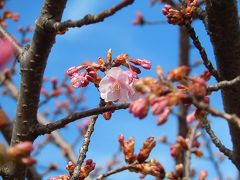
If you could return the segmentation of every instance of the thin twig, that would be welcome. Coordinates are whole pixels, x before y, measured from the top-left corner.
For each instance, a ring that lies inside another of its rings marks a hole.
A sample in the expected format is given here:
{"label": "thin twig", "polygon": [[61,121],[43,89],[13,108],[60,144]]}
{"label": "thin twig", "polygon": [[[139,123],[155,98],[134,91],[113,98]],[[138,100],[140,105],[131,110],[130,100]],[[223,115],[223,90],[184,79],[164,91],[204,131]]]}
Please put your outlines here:
{"label": "thin twig", "polygon": [[107,172],[98,176],[96,179],[97,180],[102,180],[107,177],[109,176],[123,171],[126,170],[133,168],[134,168],[135,164],[128,164],[126,165],[125,165],[121,167],[116,169],[110,170]]}
{"label": "thin twig", "polygon": [[228,80],[221,81],[218,83],[217,84],[208,86],[207,89],[209,91],[218,91],[218,90],[231,87],[239,83],[240,83],[240,76],[237,76],[237,77],[231,80],[227,81]]}
{"label": "thin twig", "polygon": [[209,135],[212,141],[219,150],[221,152],[226,156],[235,164],[233,161],[233,158],[232,151],[225,147],[217,137],[211,128],[210,124],[207,119],[203,119],[202,123],[201,124],[202,126],[206,131]]}
{"label": "thin twig", "polygon": [[219,180],[224,180],[222,179],[223,175],[221,171],[218,163],[214,157],[214,155],[213,151],[211,147],[211,143],[210,145],[211,142],[209,138],[207,138],[206,133],[203,133],[203,138],[205,139],[206,143],[206,147],[209,154],[209,159],[212,163],[214,167]]}
{"label": "thin twig", "polygon": [[202,59],[205,66],[209,71],[215,78],[218,82],[222,79],[220,78],[218,73],[214,68],[212,64],[209,59],[208,60],[207,54],[205,50],[202,46],[198,38],[194,29],[190,24],[186,24],[185,27],[186,27],[191,38],[195,47],[197,48],[200,54]]}
{"label": "thin twig", "polygon": [[233,114],[230,114],[225,112],[221,112],[216,110],[212,108],[208,105],[202,102],[198,102],[198,101],[193,99],[193,103],[196,107],[205,111],[214,116],[220,117],[228,121],[229,122],[233,123],[238,127],[240,128],[240,119],[237,115]]}
{"label": "thin twig", "polygon": [[196,132],[199,126],[199,123],[198,123],[191,129],[190,130],[188,145],[189,149],[186,151],[184,161],[184,178],[182,179],[186,180],[190,179],[190,174],[191,168],[190,170],[191,166],[190,168],[191,164],[191,156],[192,142],[194,141]]}
{"label": "thin twig", "polygon": [[74,20],[69,20],[62,22],[54,22],[48,21],[47,27],[56,31],[57,32],[65,31],[66,29],[71,28],[78,27],[82,27],[82,26],[96,23],[104,21],[104,19],[111,16],[123,8],[133,3],[136,0],[124,0],[115,6],[109,9],[105,10],[100,13],[96,15],[87,15],[83,18],[79,20],[73,21]]}
{"label": "thin twig", "polygon": [[88,127],[88,129],[84,137],[84,139],[83,144],[81,148],[79,157],[77,161],[76,168],[75,166],[73,174],[70,180],[76,180],[78,179],[81,168],[82,165],[86,157],[86,153],[87,153],[90,142],[91,136],[94,130],[94,126],[97,120],[98,116],[99,115],[97,115],[93,117],[91,122],[90,123]]}
{"label": "thin twig", "polygon": [[102,107],[100,107],[92,109],[78,113],[74,113],[62,119],[52,123],[47,124],[43,126],[36,127],[36,131],[34,131],[37,135],[41,135],[51,133],[51,132],[64,127],[68,124],[82,118],[89,117],[89,116],[101,114],[105,112],[122,109],[125,109],[129,107],[129,104],[127,103],[123,103],[125,104],[114,105]]}

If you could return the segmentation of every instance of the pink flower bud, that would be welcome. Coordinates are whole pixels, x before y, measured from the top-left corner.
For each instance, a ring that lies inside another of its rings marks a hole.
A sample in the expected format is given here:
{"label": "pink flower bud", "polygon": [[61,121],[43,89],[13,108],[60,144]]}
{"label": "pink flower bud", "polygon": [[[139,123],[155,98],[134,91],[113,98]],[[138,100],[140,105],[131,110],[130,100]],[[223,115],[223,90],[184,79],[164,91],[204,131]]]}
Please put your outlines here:
{"label": "pink flower bud", "polygon": [[138,65],[144,68],[145,69],[150,69],[151,67],[151,62],[147,60],[135,59],[130,59],[129,61],[136,65]]}
{"label": "pink flower bud", "polygon": [[144,118],[147,114],[149,107],[149,105],[148,100],[144,99],[140,98],[142,99],[139,99],[135,101],[132,102],[129,107],[129,112],[133,114],[135,117],[139,117],[140,119]]}

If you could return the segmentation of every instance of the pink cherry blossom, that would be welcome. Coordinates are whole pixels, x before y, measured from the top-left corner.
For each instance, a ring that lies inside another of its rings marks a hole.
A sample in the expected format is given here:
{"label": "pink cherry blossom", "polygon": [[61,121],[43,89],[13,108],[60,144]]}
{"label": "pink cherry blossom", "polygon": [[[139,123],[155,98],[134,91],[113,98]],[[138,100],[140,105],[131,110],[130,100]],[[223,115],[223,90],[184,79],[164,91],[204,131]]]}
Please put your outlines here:
{"label": "pink cherry blossom", "polygon": [[129,71],[125,71],[123,70],[119,67],[114,67],[107,71],[107,72],[105,77],[100,81],[99,88],[100,93],[102,100],[103,98],[106,102],[113,101],[117,101],[121,103],[136,99],[136,95],[135,91],[133,87],[133,83],[136,77]]}

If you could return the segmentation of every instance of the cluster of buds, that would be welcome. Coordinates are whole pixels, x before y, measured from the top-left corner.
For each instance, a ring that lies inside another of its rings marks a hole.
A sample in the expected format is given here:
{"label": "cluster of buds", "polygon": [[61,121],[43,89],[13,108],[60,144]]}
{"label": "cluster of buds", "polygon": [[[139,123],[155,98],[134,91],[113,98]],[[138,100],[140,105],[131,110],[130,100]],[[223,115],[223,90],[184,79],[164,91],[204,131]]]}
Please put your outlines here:
{"label": "cluster of buds", "polygon": [[162,10],[163,15],[164,15],[168,18],[168,22],[169,24],[180,25],[180,26],[184,25],[189,24],[192,22],[193,16],[196,12],[199,7],[199,4],[197,0],[189,0],[187,1],[187,5],[186,7],[182,6],[178,9],[180,10],[175,9],[170,5],[165,5],[165,6]]}
{"label": "cluster of buds", "polygon": [[18,161],[23,164],[29,166],[30,166],[36,163],[36,160],[30,156],[29,156],[30,154],[33,150],[33,146],[32,142],[26,141],[24,142],[22,142],[11,147],[6,150],[6,157],[9,157],[14,160]]}
{"label": "cluster of buds", "polygon": [[136,11],[136,16],[134,20],[132,22],[133,25],[144,25],[145,24],[145,20],[143,14],[142,13],[138,11],[137,13]]}
{"label": "cluster of buds", "polygon": [[[99,90],[102,99],[104,99],[106,103],[117,102],[126,102],[137,99],[137,94],[134,89],[132,85],[138,78],[137,74],[141,74],[141,70],[135,66],[140,66],[145,69],[151,69],[151,63],[147,60],[129,58],[128,54],[122,54],[118,55],[114,60],[112,57],[112,50],[110,49],[107,53],[105,61],[103,58],[99,57],[97,63],[86,62],[79,66],[75,66],[68,69],[66,73],[71,77],[71,84],[76,88],[82,87],[86,87],[90,82],[94,84]],[[104,119],[110,119],[112,113],[110,112],[104,114]],[[99,71],[103,72],[105,75],[102,79],[97,72]],[[119,67],[123,66],[129,69],[127,72]],[[78,71],[84,70],[82,73]]]}
{"label": "cluster of buds", "polygon": [[181,136],[177,136],[176,139],[176,143],[170,146],[170,152],[171,156],[175,158],[176,160],[179,159],[184,151],[188,151],[189,150],[198,157],[201,157],[203,154],[201,150],[199,149],[200,145],[200,144],[197,138],[201,135],[196,135],[190,146],[189,141],[189,139],[188,138],[184,138]]}
{"label": "cluster of buds", "polygon": [[[87,65],[75,66],[68,69],[66,73],[71,77],[71,84],[76,88],[82,87],[86,87],[89,83],[90,82],[94,83],[95,84],[99,83],[99,76],[98,76],[96,67],[100,67],[99,66],[95,66],[95,69],[94,66],[95,64],[91,65]],[[84,69],[85,67],[85,71],[79,73],[80,70]]]}
{"label": "cluster of buds", "polygon": [[[85,161],[85,163],[81,169],[79,173],[79,177],[78,178],[79,180],[83,180],[87,177],[89,176],[90,172],[92,172],[95,168],[95,163],[90,159],[89,159]],[[69,175],[66,175],[66,174],[55,176],[57,177],[50,178],[47,180],[69,180],[72,176],[74,172],[75,164],[72,162],[70,160],[66,166],[67,171],[68,169]]]}
{"label": "cluster of buds", "polygon": [[157,161],[154,159],[152,159],[147,162],[141,163],[136,164],[131,170],[132,171],[141,173],[144,176],[140,176],[143,177],[147,175],[151,175],[155,177],[160,180],[164,179],[165,175],[165,171],[162,165]]}
{"label": "cluster of buds", "polygon": [[[151,77],[148,77],[137,80],[134,85],[136,91],[142,94],[143,98],[132,102],[129,107],[129,111],[136,117],[143,118],[147,115],[149,109],[151,109],[152,113],[158,116],[157,121],[158,126],[165,123],[173,107],[177,105],[182,104],[188,107],[193,103],[193,99],[196,99],[205,103],[209,103],[209,100],[207,92],[207,85],[206,81],[210,79],[210,74],[207,70],[199,77],[191,77],[188,75],[191,69],[186,66],[181,66],[174,69],[169,72],[164,76],[162,71],[159,66],[157,69],[158,80]],[[200,112],[199,110],[196,112]]]}
{"label": "cluster of buds", "polygon": [[136,156],[134,153],[134,146],[135,142],[133,137],[129,137],[131,138],[127,141],[125,140],[123,135],[120,135],[118,140],[120,144],[121,150],[122,150],[125,157],[125,161],[130,164],[135,162],[142,163],[146,161],[150,154],[153,148],[155,147],[156,143],[153,137],[149,137],[144,141],[143,145],[140,150],[140,151]]}
{"label": "cluster of buds", "polygon": [[133,152],[135,152],[134,147],[135,142],[133,137],[130,137],[128,141],[124,139],[124,135],[120,135],[118,141],[119,139],[120,146],[125,158],[125,162],[129,164],[133,164],[133,165],[130,170],[135,172],[140,173],[144,176],[147,175],[151,175],[156,177],[160,179],[164,179],[165,173],[164,169],[160,163],[155,160],[151,159],[150,161],[146,161],[148,158],[152,150],[155,146],[156,142],[153,137],[148,137],[144,142],[138,154],[137,155]]}
{"label": "cluster of buds", "polygon": [[[6,27],[7,25],[6,20],[9,19],[13,20],[14,21],[18,21],[19,17],[19,14],[17,13],[15,13],[9,10],[4,10],[2,15],[0,15],[0,25],[3,25],[1,26]],[[4,4],[4,2],[0,1],[0,9],[3,8]]]}

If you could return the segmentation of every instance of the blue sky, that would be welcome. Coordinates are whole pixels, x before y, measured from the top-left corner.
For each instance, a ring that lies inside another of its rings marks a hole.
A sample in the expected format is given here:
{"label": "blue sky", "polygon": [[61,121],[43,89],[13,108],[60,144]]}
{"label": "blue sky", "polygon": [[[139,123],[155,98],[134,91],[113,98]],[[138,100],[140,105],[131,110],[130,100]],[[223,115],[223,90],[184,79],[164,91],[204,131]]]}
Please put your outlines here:
{"label": "blue sky", "polygon": [[[71,29],[64,35],[58,36],[49,59],[45,74],[47,77],[57,77],[61,79],[68,68],[75,65],[79,65],[84,60],[88,60],[95,61],[100,56],[104,58],[109,47],[113,50],[113,56],[123,53],[128,53],[130,57],[135,57],[152,61],[152,71],[142,70],[142,77],[147,76],[155,76],[155,69],[157,65],[161,66],[165,72],[177,66],[178,62],[178,27],[166,24],[146,26],[142,27],[132,25],[131,22],[135,17],[135,11],[141,11],[148,20],[166,20],[161,13],[161,6],[150,7],[148,0],[141,1],[136,1],[133,5],[126,8],[102,22],[94,25],[84,26],[80,29]],[[87,157],[92,159],[99,165],[105,164],[111,157],[112,153],[116,151],[118,143],[117,138],[120,133],[124,134],[126,138],[134,136],[136,140],[136,151],[138,151],[145,139],[150,136],[157,137],[161,135],[167,135],[170,141],[174,142],[177,129],[177,120],[175,116],[171,116],[167,123],[162,126],[156,126],[156,118],[150,115],[142,121],[135,118],[126,111],[120,111],[115,113],[110,121],[106,121],[100,118],[97,122]],[[20,21],[15,23],[9,23],[8,30],[19,37],[16,31],[16,27],[20,25],[24,26],[33,25],[40,11],[43,1],[22,0],[9,0],[7,4],[7,8],[20,13]],[[71,19],[78,19],[89,13],[95,14],[119,2],[118,0],[107,1],[87,0],[70,0],[67,5],[63,18],[64,20]],[[56,162],[63,170],[66,162],[63,159],[60,152],[52,145],[48,145],[41,154],[38,161],[42,165],[48,162]],[[162,145],[158,145],[150,156],[156,158],[163,164],[167,171],[172,170],[173,162],[170,157],[168,147]],[[211,118],[213,128],[221,140],[231,149],[231,145],[227,126],[224,120],[215,118]],[[200,39],[208,54],[210,59],[214,62],[213,51],[210,43],[203,26],[200,22],[194,22],[194,26]],[[209,179],[213,179],[216,175],[211,163],[194,158],[193,166],[198,170],[205,169],[209,170]],[[98,97],[97,91],[90,86],[86,92],[87,100],[85,104],[92,108],[96,106]],[[78,133],[74,124],[70,124],[66,130],[61,131],[67,141],[72,143],[74,135]],[[226,176],[231,176],[235,177],[236,171],[235,167],[227,160],[221,166]],[[8,101],[2,96],[0,100],[5,103],[4,109],[9,113],[12,119],[16,110],[14,101]],[[138,175],[133,173],[124,172],[108,178],[113,180],[130,179],[138,179]],[[211,98],[211,104],[218,109],[222,109],[220,94],[215,92]],[[196,49],[192,49],[191,54],[191,63],[201,58]],[[193,74],[197,74],[202,72],[204,68],[201,66],[193,70]],[[82,142],[79,142],[75,152],[77,152]],[[47,108],[51,108],[54,104],[52,101]],[[64,171],[60,171],[57,173],[64,173]],[[151,176],[146,179],[153,179]],[[51,174],[47,177],[55,175]]]}

